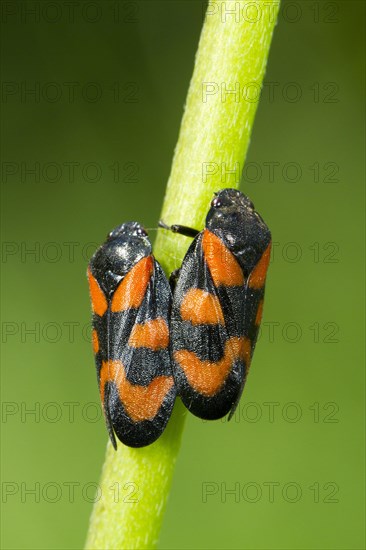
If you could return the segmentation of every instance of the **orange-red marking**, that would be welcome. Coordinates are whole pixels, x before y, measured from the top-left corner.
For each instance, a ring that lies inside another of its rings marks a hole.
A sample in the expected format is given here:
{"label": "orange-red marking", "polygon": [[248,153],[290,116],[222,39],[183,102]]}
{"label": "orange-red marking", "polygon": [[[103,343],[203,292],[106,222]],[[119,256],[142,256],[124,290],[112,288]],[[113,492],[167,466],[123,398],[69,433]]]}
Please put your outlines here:
{"label": "orange-red marking", "polygon": [[264,304],[263,298],[259,303],[256,315],[255,321],[255,325],[258,326],[260,325],[262,317],[263,311],[263,302]]}
{"label": "orange-red marking", "polygon": [[142,347],[146,347],[155,351],[161,349],[167,348],[169,343],[169,330],[164,318],[158,318],[142,324],[136,324],[133,328],[128,342],[129,346],[137,348]]}
{"label": "orange-red marking", "polygon": [[215,296],[203,290],[195,288],[191,288],[185,295],[181,305],[180,312],[182,320],[189,321],[194,325],[205,324],[225,324],[224,318],[219,299]]}
{"label": "orange-red marking", "polygon": [[100,316],[103,316],[108,307],[107,300],[101,288],[100,287],[98,282],[92,274],[89,268],[88,270],[88,276],[90,293],[92,305],[93,312]]}
{"label": "orange-red marking", "polygon": [[117,387],[120,399],[127,413],[133,422],[139,422],[145,420],[152,420],[156,415],[163,402],[166,395],[173,386],[173,380],[172,376],[158,376],[147,386],[143,386],[131,384],[126,378],[124,366],[120,361],[114,360],[110,360],[102,363],[102,367],[100,373],[100,390],[102,402],[104,406],[104,391],[106,382],[113,382]]}
{"label": "orange-red marking", "polygon": [[242,269],[232,253],[228,249],[218,237],[208,230],[204,230],[203,234],[202,243],[205,258],[215,285],[216,286],[224,285],[225,286],[240,286],[244,284],[244,277]]}
{"label": "orange-red marking", "polygon": [[97,331],[94,329],[93,328],[92,335],[92,343],[94,354],[97,354],[99,350],[99,341]]}
{"label": "orange-red marking", "polygon": [[258,263],[252,272],[249,277],[249,287],[254,289],[258,289],[262,288],[265,282],[266,274],[268,267],[270,259],[271,247],[271,242],[264,252]]}
{"label": "orange-red marking", "polygon": [[249,366],[251,353],[251,343],[249,339],[245,337],[232,337],[225,344],[224,356],[216,363],[205,360],[200,360],[195,353],[185,350],[179,350],[174,353],[174,357],[184,372],[189,383],[193,389],[205,396],[212,397],[218,392],[225,381],[235,361],[239,359],[245,361],[246,369]]}
{"label": "orange-red marking", "polygon": [[141,259],[126,275],[117,288],[113,296],[111,308],[112,312],[124,311],[133,308],[138,308],[142,302],[153,271],[153,260],[152,255]]}

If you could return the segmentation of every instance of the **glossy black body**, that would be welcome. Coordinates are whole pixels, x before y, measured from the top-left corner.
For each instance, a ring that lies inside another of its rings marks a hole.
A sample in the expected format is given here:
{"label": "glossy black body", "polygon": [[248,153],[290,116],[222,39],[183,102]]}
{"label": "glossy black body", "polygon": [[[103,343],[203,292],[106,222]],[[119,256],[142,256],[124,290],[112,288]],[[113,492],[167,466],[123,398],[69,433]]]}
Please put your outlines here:
{"label": "glossy black body", "polygon": [[[271,233],[248,197],[234,189],[224,189],[216,195],[207,214],[205,229],[196,235],[185,256],[180,271],[175,283],[171,319],[171,337],[173,364],[173,372],[178,394],[187,408],[195,415],[203,419],[218,419],[229,413],[231,417],[235,410],[243,390],[250,364],[250,359],[237,358],[229,345],[235,339],[244,338],[246,343],[250,340],[251,358],[254,351],[259,328],[258,311],[263,306],[264,284],[259,288],[250,288],[251,275],[270,249]],[[176,358],[183,349],[195,354],[202,363],[202,367],[197,368],[197,381],[201,377],[205,368],[205,361],[219,365],[225,355],[234,357],[230,371],[223,381],[221,387],[211,396],[198,391],[188,379],[184,370]],[[244,283],[239,285],[215,284],[209,264],[215,265],[215,255],[224,253],[220,247],[212,251],[212,258],[206,258],[204,248],[205,233],[211,237],[210,233],[217,237],[225,248],[233,255],[243,274]],[[224,323],[193,323],[182,318],[182,304],[192,288],[204,291],[219,301],[224,318]],[[179,226],[175,226],[175,231],[179,232]],[[188,234],[183,226],[182,233]]]}
{"label": "glossy black body", "polygon": [[[94,311],[92,319],[93,327],[97,334],[98,346],[95,355],[98,383],[102,394],[102,367],[108,371],[108,367],[102,366],[117,361],[123,363],[125,379],[124,386],[128,386],[131,390],[121,389],[133,396],[133,389],[149,386],[157,377],[172,377],[170,353],[169,348],[154,350],[148,346],[136,347],[129,346],[129,339],[134,328],[159,318],[164,320],[168,327],[172,297],[168,281],[160,265],[152,256],[151,244],[145,231],[137,222],[128,222],[116,228],[108,235],[107,239],[95,253],[89,264],[89,273],[95,278],[106,299],[108,308],[101,316]],[[171,414],[176,394],[173,382],[155,416],[151,418],[137,421],[130,416],[120,396],[121,382],[120,378],[104,372],[104,402],[102,403],[110,439],[116,449],[115,434],[121,442],[132,447],[142,447],[155,441],[163,432]],[[141,259],[152,258],[153,270],[140,305],[120,311],[113,311],[112,304],[115,293],[126,277]]]}

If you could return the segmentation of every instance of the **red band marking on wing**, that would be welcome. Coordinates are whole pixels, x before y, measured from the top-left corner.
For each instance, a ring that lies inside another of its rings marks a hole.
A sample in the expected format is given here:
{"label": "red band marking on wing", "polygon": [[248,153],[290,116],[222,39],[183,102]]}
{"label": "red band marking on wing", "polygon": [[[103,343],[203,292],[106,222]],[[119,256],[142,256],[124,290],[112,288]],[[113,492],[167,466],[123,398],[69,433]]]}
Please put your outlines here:
{"label": "red band marking on wing", "polygon": [[90,293],[93,312],[102,317],[106,311],[108,306],[106,297],[100,287],[98,282],[92,274],[89,268],[88,271],[88,277]]}
{"label": "red band marking on wing", "polygon": [[94,354],[97,354],[99,350],[99,340],[97,332],[95,329],[93,329],[92,334],[92,342],[93,350]]}
{"label": "red band marking on wing", "polygon": [[203,290],[195,288],[191,288],[184,296],[180,309],[181,318],[185,321],[190,321],[193,325],[206,324],[225,324],[224,317],[219,299],[215,296]]}
{"label": "red band marking on wing", "polygon": [[217,236],[208,230],[204,230],[202,241],[204,256],[208,266],[215,285],[217,287],[221,285],[228,286],[242,286],[244,283],[244,274],[239,264],[231,252]]}
{"label": "red band marking on wing", "polygon": [[271,246],[271,242],[264,252],[256,266],[251,273],[249,277],[249,287],[255,289],[261,289],[264,285],[267,271],[270,260]]}
{"label": "red band marking on wing", "polygon": [[141,259],[126,275],[117,288],[113,296],[111,307],[112,312],[117,312],[140,307],[146,292],[154,267],[152,255]]}
{"label": "red band marking on wing", "polygon": [[262,319],[263,309],[263,302],[264,304],[263,298],[259,303],[256,315],[255,321],[255,325],[258,326],[260,325]]}
{"label": "red band marking on wing", "polygon": [[163,318],[158,318],[146,322],[146,323],[134,325],[129,338],[128,345],[135,348],[144,347],[149,348],[155,351],[161,349],[167,348],[169,343],[169,330],[167,324]]}
{"label": "red band marking on wing", "polygon": [[215,363],[207,360],[200,360],[195,353],[185,350],[179,350],[174,353],[174,358],[183,370],[188,381],[192,388],[199,393],[207,397],[212,397],[218,392],[225,381],[236,360],[244,360],[248,369],[250,361],[251,351],[251,343],[249,339],[245,337],[231,337],[225,344],[224,355],[221,360]]}
{"label": "red band marking on wing", "polygon": [[102,402],[104,406],[104,394],[106,382],[112,382],[116,385],[120,399],[128,415],[133,422],[138,422],[146,420],[151,420],[155,417],[167,394],[174,384],[172,376],[158,376],[147,386],[142,386],[131,384],[126,378],[125,369],[121,361],[114,360],[109,360],[102,363],[102,367],[100,373],[100,390]]}

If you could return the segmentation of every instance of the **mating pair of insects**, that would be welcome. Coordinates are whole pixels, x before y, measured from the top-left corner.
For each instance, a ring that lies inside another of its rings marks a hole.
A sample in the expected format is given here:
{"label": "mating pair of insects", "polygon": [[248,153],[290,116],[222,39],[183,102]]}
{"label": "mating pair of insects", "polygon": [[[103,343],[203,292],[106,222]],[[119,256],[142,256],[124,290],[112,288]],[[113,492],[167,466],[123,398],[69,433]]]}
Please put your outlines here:
{"label": "mating pair of insects", "polygon": [[203,231],[199,232],[184,226],[161,226],[194,238],[183,260],[180,270],[172,274],[171,285],[154,256],[146,231],[136,222],[125,223],[110,232],[105,243],[96,251],[89,264],[88,274],[93,315],[92,337],[100,394],[110,439],[116,449],[116,437],[130,447],[141,447],[152,443],[162,434],[170,417],[177,394],[193,414],[203,419],[218,419],[229,413],[229,419],[233,414],[241,396],[253,354],[262,314],[265,280],[270,257],[271,233],[249,198],[234,189],[225,189],[217,193],[211,204]]}

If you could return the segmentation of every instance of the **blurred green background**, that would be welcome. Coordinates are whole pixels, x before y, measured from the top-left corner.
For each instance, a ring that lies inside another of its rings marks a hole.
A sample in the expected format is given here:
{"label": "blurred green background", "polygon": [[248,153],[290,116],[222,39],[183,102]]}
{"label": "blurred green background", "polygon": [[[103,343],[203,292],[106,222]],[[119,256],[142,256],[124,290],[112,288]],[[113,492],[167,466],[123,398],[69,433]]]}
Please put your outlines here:
{"label": "blurred green background", "polygon": [[[2,2],[2,299],[2,548],[71,549],[83,548],[96,484],[99,479],[107,437],[100,411],[89,335],[90,307],[85,275],[88,258],[110,229],[126,220],[137,219],[147,227],[156,228],[206,5],[195,1]],[[359,1],[282,2],[241,189],[249,194],[271,229],[275,245],[269,276],[263,326],[247,387],[234,421],[205,423],[189,415],[158,548],[364,549],[364,510],[363,231],[364,90],[363,85],[364,3]]]}

